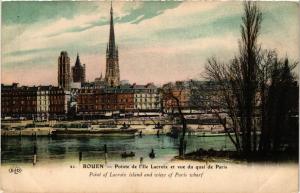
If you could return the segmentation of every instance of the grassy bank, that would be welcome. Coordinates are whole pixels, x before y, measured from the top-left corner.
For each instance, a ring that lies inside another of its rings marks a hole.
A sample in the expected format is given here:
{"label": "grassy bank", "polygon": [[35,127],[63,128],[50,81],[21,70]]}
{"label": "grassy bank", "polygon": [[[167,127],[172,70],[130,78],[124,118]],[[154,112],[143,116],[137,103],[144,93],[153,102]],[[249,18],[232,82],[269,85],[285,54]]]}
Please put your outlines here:
{"label": "grassy bank", "polygon": [[298,163],[299,159],[298,160],[299,156],[298,151],[294,150],[279,151],[275,152],[271,152],[263,154],[258,152],[254,153],[251,153],[247,155],[240,153],[236,151],[220,150],[212,150],[214,149],[205,150],[200,148],[196,151],[188,153],[183,157],[176,156],[175,159],[182,160],[205,161],[203,162],[212,161],[218,161],[220,160],[234,162],[259,162],[257,163],[264,162],[293,162]]}

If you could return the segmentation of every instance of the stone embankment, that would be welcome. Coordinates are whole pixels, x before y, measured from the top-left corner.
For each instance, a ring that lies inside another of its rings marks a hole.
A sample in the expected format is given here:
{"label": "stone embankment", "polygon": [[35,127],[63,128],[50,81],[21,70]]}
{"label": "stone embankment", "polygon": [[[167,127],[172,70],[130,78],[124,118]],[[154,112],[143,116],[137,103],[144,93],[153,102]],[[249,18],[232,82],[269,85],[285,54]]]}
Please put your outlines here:
{"label": "stone embankment", "polygon": [[[159,134],[164,134],[169,133],[173,125],[172,121],[166,118],[134,118],[128,119],[113,119],[91,120],[61,121],[33,122],[32,120],[9,122],[5,122],[7,121],[1,123],[1,136],[30,136],[34,135],[41,136],[51,135],[53,130],[58,127],[61,129],[67,128],[70,129],[105,129],[110,127],[110,124],[113,128],[120,129],[124,125],[130,125],[130,127],[138,130],[138,133],[142,132],[143,135],[156,135],[158,131],[157,129],[154,129],[158,123],[164,127],[159,130]],[[188,130],[194,132],[194,133],[218,131],[222,130],[221,126],[215,125],[204,125],[188,124]],[[85,126],[81,128],[84,124]]]}

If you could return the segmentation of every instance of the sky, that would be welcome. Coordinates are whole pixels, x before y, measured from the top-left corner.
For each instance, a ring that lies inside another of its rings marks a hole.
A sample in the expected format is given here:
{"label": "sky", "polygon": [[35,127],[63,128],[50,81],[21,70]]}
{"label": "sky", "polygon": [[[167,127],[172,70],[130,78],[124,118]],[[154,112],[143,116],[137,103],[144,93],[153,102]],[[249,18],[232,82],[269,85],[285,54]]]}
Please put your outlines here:
{"label": "sky", "polygon": [[[229,2],[164,1],[160,2],[140,1],[127,2],[115,1],[113,3],[116,42],[119,49],[119,60],[121,80],[127,80],[131,83],[145,84],[150,82],[161,84],[172,81],[201,78],[207,59],[214,55],[218,60],[226,62],[238,54],[238,43],[240,36],[241,17],[243,12],[243,3],[236,1]],[[1,82],[7,84],[17,82],[23,85],[57,85],[58,56],[63,49],[68,52],[73,67],[78,52],[82,63],[86,64],[86,79],[91,81],[105,73],[105,55],[109,34],[109,18],[110,2],[97,2],[93,1],[85,2],[73,1],[11,2],[2,2],[1,50]],[[263,19],[259,42],[264,49],[275,49],[281,58],[287,56],[294,61],[300,61],[299,14],[299,5],[294,2],[259,2],[258,4],[263,14]]]}

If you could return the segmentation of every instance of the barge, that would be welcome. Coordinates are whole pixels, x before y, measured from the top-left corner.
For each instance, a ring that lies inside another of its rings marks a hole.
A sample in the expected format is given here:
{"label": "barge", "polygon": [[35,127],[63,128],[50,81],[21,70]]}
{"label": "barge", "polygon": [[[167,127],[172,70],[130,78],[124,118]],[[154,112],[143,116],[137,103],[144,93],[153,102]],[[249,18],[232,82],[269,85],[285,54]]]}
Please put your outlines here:
{"label": "barge", "polygon": [[59,135],[96,135],[103,136],[101,135],[110,136],[133,136],[139,131],[136,129],[131,128],[125,129],[118,129],[113,128],[111,129],[57,129],[52,131],[52,135],[56,136]]}

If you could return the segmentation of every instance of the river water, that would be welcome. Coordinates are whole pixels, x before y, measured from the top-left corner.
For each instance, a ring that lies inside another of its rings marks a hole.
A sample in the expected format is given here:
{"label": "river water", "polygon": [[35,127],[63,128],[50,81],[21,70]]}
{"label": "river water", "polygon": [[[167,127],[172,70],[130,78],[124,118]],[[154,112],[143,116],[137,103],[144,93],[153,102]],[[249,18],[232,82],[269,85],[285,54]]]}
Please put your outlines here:
{"label": "river water", "polygon": [[[169,162],[172,158],[178,154],[179,140],[163,135],[158,137],[155,135],[146,135],[142,137],[137,136],[127,137],[82,136],[54,137],[42,136],[38,136],[36,140],[34,137],[19,136],[17,137],[1,137],[1,158],[2,164],[11,164],[16,163],[31,164],[33,159],[34,146],[36,143],[37,161],[39,163],[62,163],[79,161],[79,152],[82,152],[82,162],[105,162],[104,146],[106,143],[108,152],[106,161],[122,162],[129,161],[139,161],[142,156],[144,162],[154,161],[160,161]],[[187,153],[201,148],[206,149],[213,148],[216,150],[225,148],[229,150],[234,148],[227,136],[202,137],[194,136],[186,136],[187,144]],[[122,158],[120,154],[126,151],[127,152],[135,152],[135,157]],[[156,157],[152,161],[148,155],[153,147]]]}

